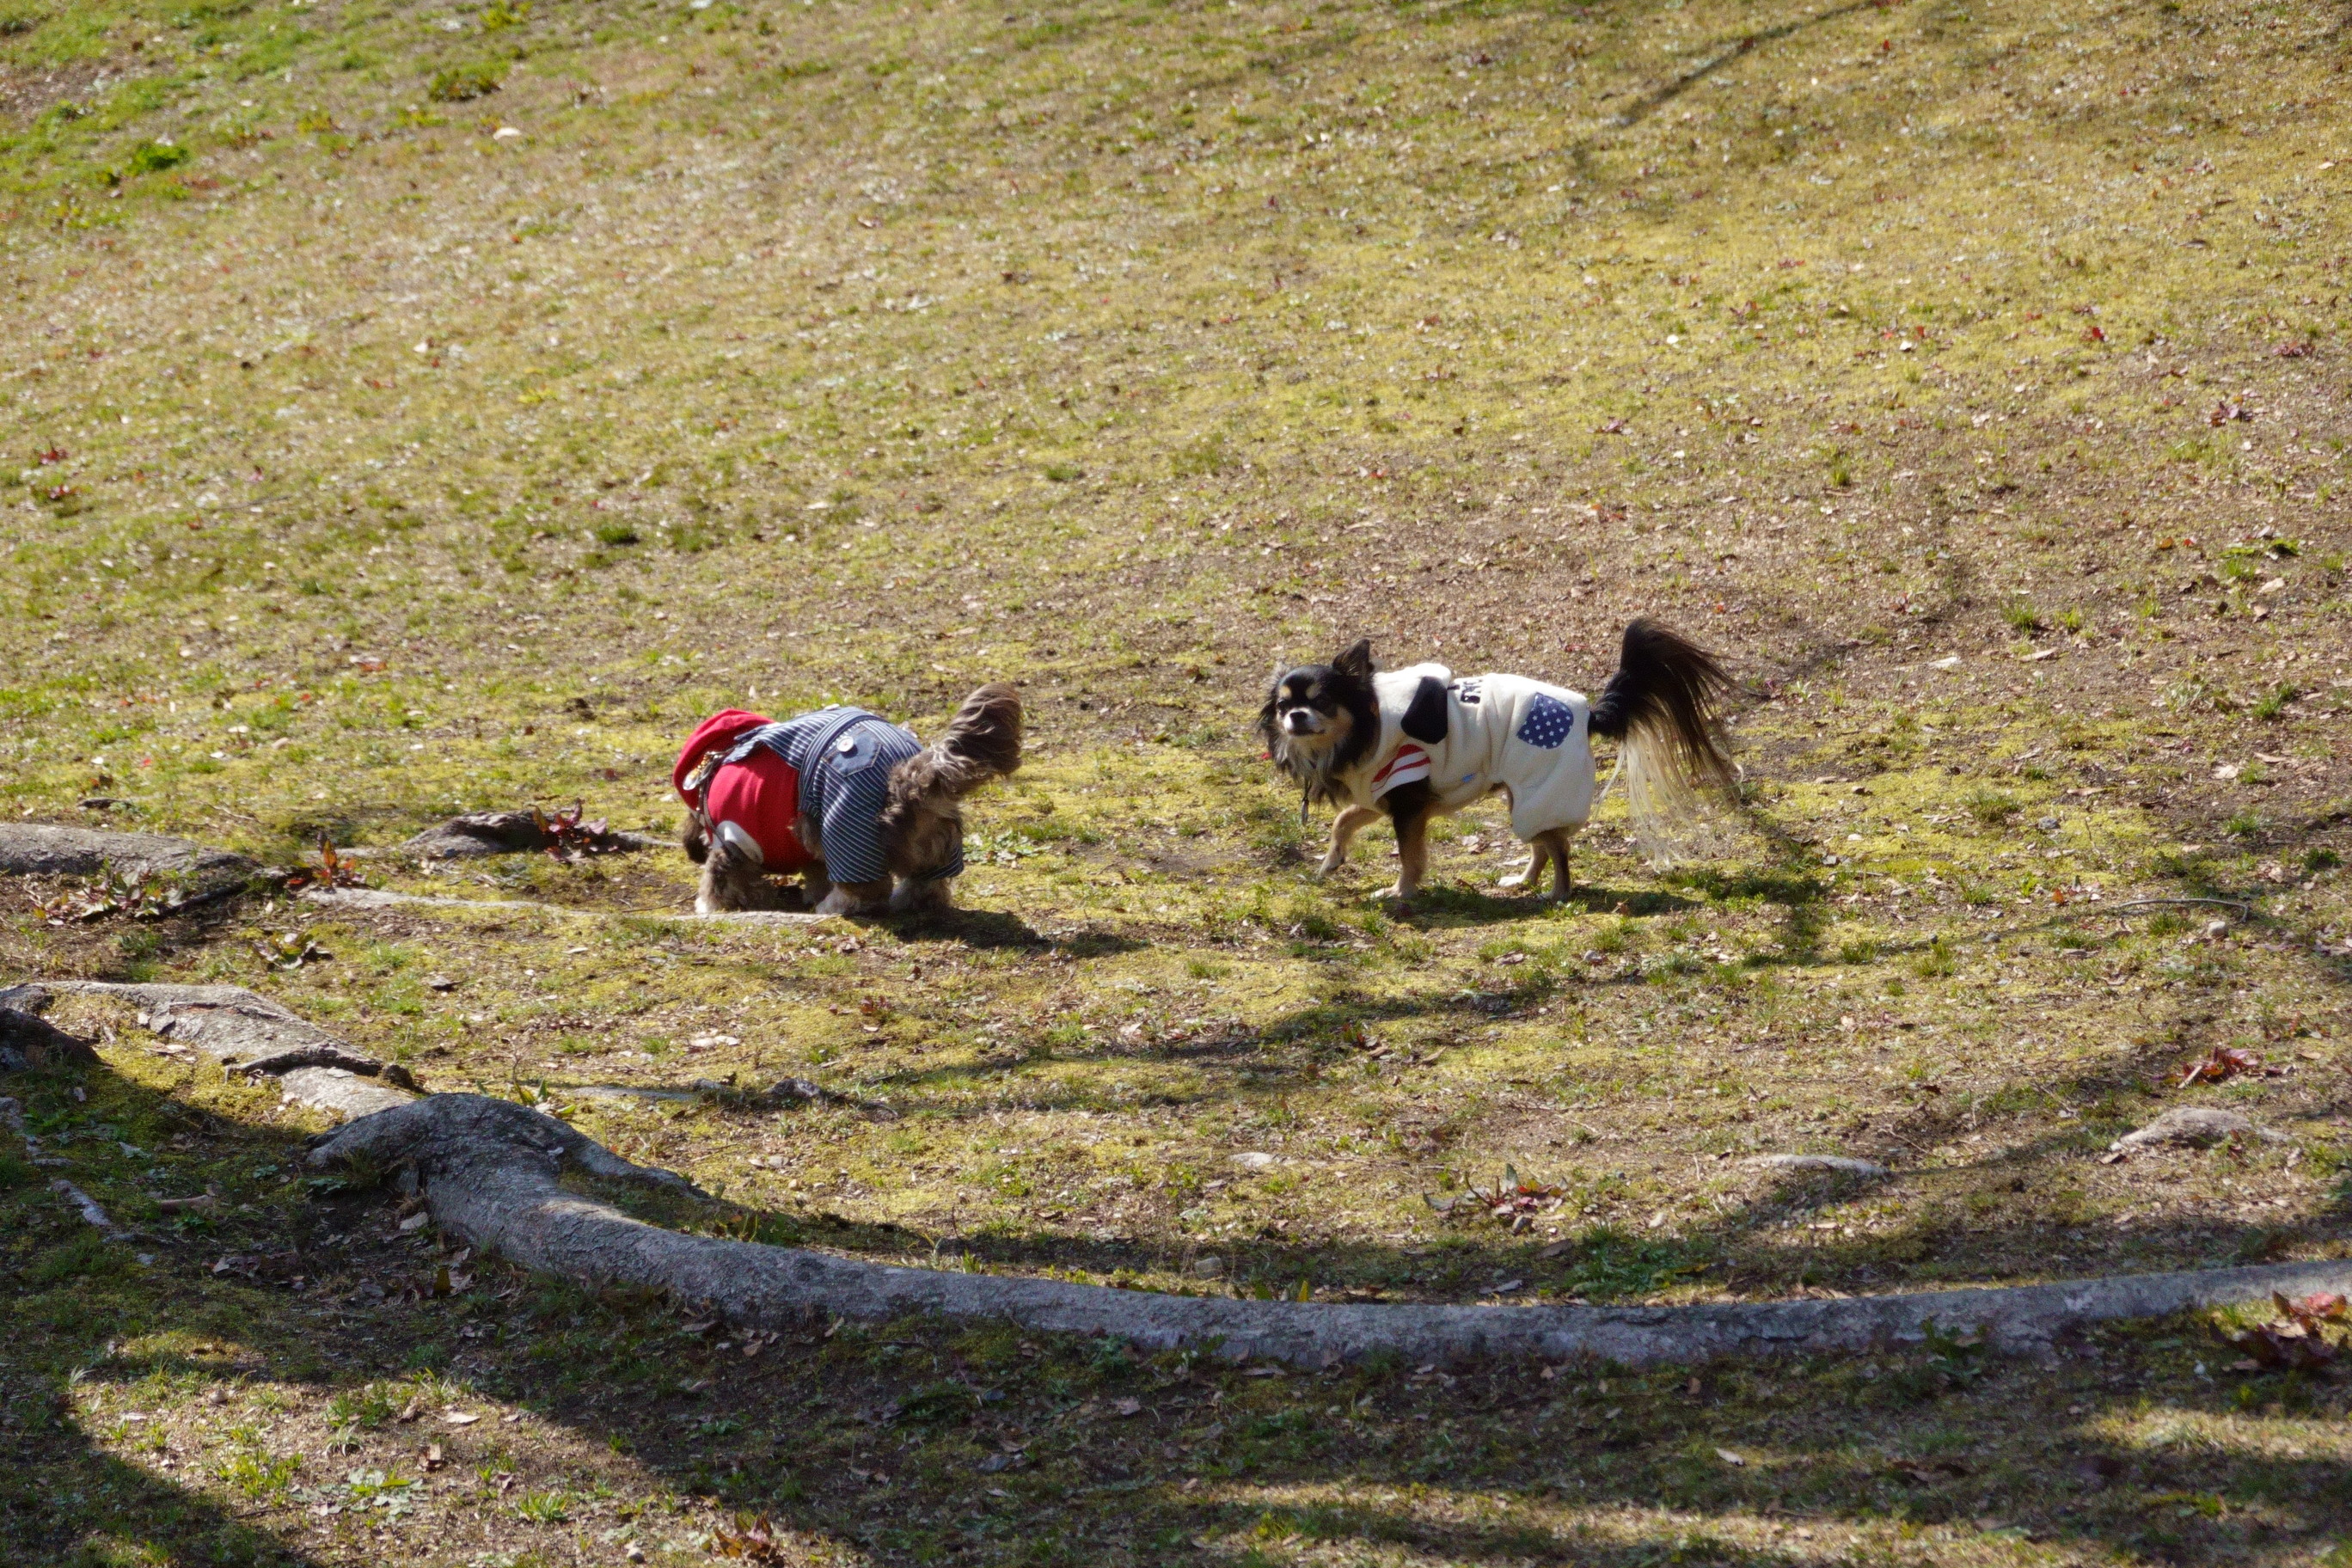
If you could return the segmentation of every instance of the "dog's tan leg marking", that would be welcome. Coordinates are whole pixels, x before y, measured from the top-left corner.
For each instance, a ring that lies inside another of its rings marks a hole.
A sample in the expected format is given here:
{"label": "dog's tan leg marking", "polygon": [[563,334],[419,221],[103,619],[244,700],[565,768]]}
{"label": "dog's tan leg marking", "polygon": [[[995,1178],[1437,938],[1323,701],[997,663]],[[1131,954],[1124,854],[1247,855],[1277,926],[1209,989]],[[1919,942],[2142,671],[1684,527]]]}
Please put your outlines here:
{"label": "dog's tan leg marking", "polygon": [[1520,872],[1501,878],[1497,885],[1504,889],[1539,889],[1544,870],[1555,849],[1548,835],[1539,835],[1530,844],[1530,858],[1527,866]]}
{"label": "dog's tan leg marking", "polygon": [[1408,902],[1417,892],[1426,871],[1426,835],[1428,816],[1424,814],[1407,818],[1397,824],[1400,872],[1396,883],[1383,890],[1383,896]]}
{"label": "dog's tan leg marking", "polygon": [[1363,827],[1379,819],[1381,815],[1376,808],[1352,805],[1342,809],[1335,818],[1329,849],[1315,872],[1318,878],[1328,877],[1346,862],[1354,836]]}
{"label": "dog's tan leg marking", "polygon": [[[1554,868],[1554,880],[1549,900],[1554,902],[1565,901],[1570,892],[1570,844],[1572,830],[1555,829],[1538,836],[1538,855],[1548,855]],[[1538,885],[1531,868],[1528,886],[1533,889]]]}

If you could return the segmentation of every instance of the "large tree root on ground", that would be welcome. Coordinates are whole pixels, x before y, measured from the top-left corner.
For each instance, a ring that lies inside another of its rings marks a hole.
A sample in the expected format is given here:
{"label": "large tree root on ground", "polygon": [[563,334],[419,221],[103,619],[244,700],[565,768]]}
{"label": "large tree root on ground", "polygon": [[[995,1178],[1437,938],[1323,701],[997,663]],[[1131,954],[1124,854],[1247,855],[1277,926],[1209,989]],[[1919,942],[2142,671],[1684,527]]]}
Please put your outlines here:
{"label": "large tree root on ground", "polygon": [[[415,835],[400,847],[406,853],[421,858],[474,858],[543,851],[559,844],[545,815],[529,809],[474,813],[456,817]],[[663,848],[675,841],[625,830],[607,830],[593,837],[593,848],[603,853]]]}
{"label": "large tree root on ground", "polygon": [[217,1063],[225,1069],[274,1079],[289,1100],[352,1117],[408,1104],[416,1098],[415,1081],[404,1068],[378,1061],[264,996],[236,986],[46,980],[0,988],[0,1007],[37,1015],[58,993],[117,996],[140,1007],[142,1026]]}
{"label": "large tree root on ground", "polygon": [[570,918],[602,920],[623,918],[694,922],[723,921],[771,925],[815,925],[838,918],[808,912],[788,911],[724,911],[703,916],[690,911],[614,911],[563,906],[522,900],[471,900],[363,888],[321,888],[304,890],[299,896],[305,901],[339,909],[390,909],[406,905],[460,909],[511,914],[531,912]]}
{"label": "large tree root on ground", "polygon": [[445,1230],[521,1265],[585,1284],[656,1288],[745,1326],[784,1330],[830,1314],[869,1322],[918,1313],[1010,1321],[1030,1330],[1118,1337],[1144,1347],[1211,1346],[1227,1359],[1265,1358],[1318,1367],[1388,1352],[1415,1362],[1451,1363],[1485,1356],[1595,1357],[1630,1366],[1754,1353],[1853,1352],[1923,1342],[1930,1330],[1979,1333],[1999,1347],[2034,1352],[2095,1323],[2265,1300],[2272,1291],[2352,1290],[2352,1260],[1877,1297],[1656,1308],[1351,1305],[1191,1298],[1044,1280],[892,1267],[782,1247],[685,1235],[650,1225],[561,1184],[566,1165],[593,1176],[695,1191],[681,1176],[630,1163],[550,1116],[512,1103],[474,1095],[439,1095],[360,1120],[313,1141],[312,1166],[415,1171],[435,1218]]}
{"label": "large tree root on ground", "polygon": [[0,875],[90,876],[110,866],[131,877],[163,876],[186,879],[204,893],[215,893],[238,888],[259,869],[254,861],[234,852],[159,835],[37,824],[0,824]]}
{"label": "large tree root on ground", "polygon": [[[33,824],[0,824],[0,875],[90,877],[110,867],[133,878],[159,876],[185,879],[200,902],[236,892],[263,871],[252,859],[227,850],[158,835]],[[402,849],[426,858],[519,852],[541,847],[547,839],[530,812],[509,812],[459,818],[409,841]],[[342,909],[380,909],[411,905],[509,913],[534,912],[575,918],[614,919],[613,912],[522,900],[470,900],[362,888],[312,888],[299,895],[308,901]],[[835,917],[794,911],[740,911],[701,917],[687,910],[632,917],[718,921],[761,925],[813,925]],[[667,841],[616,830],[605,836],[614,847],[632,851],[664,847]],[[509,831],[509,838],[526,829],[537,841],[505,843],[497,834]],[[457,830],[468,824],[487,824],[478,836]]]}
{"label": "large tree root on ground", "polygon": [[43,1019],[33,1007],[5,1005],[5,994],[0,994],[0,1072],[16,1072],[96,1065],[98,1058],[90,1042],[58,1029]]}

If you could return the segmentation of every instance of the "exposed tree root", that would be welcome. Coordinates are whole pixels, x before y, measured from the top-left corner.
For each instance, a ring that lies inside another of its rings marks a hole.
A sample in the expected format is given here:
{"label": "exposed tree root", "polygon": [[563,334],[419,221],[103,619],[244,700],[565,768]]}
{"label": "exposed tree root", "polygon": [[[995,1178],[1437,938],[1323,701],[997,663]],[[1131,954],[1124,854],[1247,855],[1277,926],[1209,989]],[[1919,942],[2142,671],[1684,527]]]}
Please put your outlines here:
{"label": "exposed tree root", "polygon": [[[458,816],[414,836],[402,846],[403,851],[422,858],[473,858],[542,851],[558,843],[543,815],[528,809],[475,813]],[[595,847],[602,852],[635,851],[664,847],[674,841],[625,830],[608,830],[595,838]]]}
{"label": "exposed tree root", "polygon": [[90,1042],[54,1027],[29,1007],[19,1005],[0,1005],[0,1072],[39,1070],[68,1066],[89,1066],[99,1060]]}
{"label": "exposed tree root", "polygon": [[276,1079],[289,1100],[352,1116],[363,1115],[414,1100],[416,1082],[404,1068],[378,1061],[260,994],[236,986],[113,983],[80,980],[47,980],[0,988],[0,1008],[37,1015],[58,993],[118,996],[141,1007],[140,1024],[158,1036],[191,1047],[227,1069]]}
{"label": "exposed tree root", "polygon": [[1862,1298],[1653,1308],[1363,1305],[1190,1298],[1045,1280],[910,1268],[663,1230],[562,1185],[563,1170],[693,1192],[681,1176],[628,1163],[549,1115],[477,1095],[439,1095],[361,1120],[313,1141],[312,1166],[415,1171],[436,1219],[445,1230],[525,1266],[584,1284],[657,1288],[740,1324],[779,1330],[832,1315],[869,1321],[929,1311],[952,1318],[1010,1320],[1029,1330],[1114,1336],[1153,1350],[1197,1344],[1230,1359],[1265,1358],[1318,1367],[1387,1352],[1415,1362],[1450,1363],[1486,1356],[1592,1357],[1633,1365],[1758,1353],[1853,1352],[1922,1341],[1931,1329],[1976,1333],[1999,1348],[2036,1352],[2094,1323],[2266,1300],[2270,1292],[2352,1289],[2352,1260]]}
{"label": "exposed tree root", "polygon": [[89,876],[110,866],[134,877],[164,876],[187,879],[201,891],[215,893],[239,887],[259,869],[254,861],[234,852],[159,835],[37,824],[0,824],[0,875]]}
{"label": "exposed tree root", "polygon": [[299,896],[306,901],[343,909],[378,909],[403,906],[426,906],[509,913],[532,912],[570,918],[601,920],[614,918],[675,920],[684,922],[722,921],[775,925],[814,925],[835,920],[834,916],[795,911],[725,911],[702,916],[689,911],[616,911],[577,908],[524,900],[471,900],[363,888],[321,888],[304,890]]}
{"label": "exposed tree root", "polygon": [[278,1074],[277,1080],[286,1101],[339,1114],[348,1120],[411,1103],[419,1097],[378,1077],[368,1077],[341,1067],[300,1067]]}
{"label": "exposed tree root", "polygon": [[[163,836],[36,824],[0,824],[0,875],[91,876],[110,867],[134,877],[164,876],[185,880],[198,902],[231,895],[264,870],[249,858],[227,850]],[[399,850],[428,858],[514,853],[542,847],[547,837],[528,812],[483,814],[456,819],[411,840]],[[616,912],[519,900],[467,900],[373,888],[310,888],[299,895],[307,901],[344,909],[376,909],[407,905],[593,919],[616,918]],[[700,917],[688,911],[618,911],[631,918],[716,921],[758,925],[811,926],[836,917],[797,911],[731,911]],[[663,847],[667,841],[617,829],[606,835],[612,848],[633,851]],[[538,842],[510,842],[523,830]],[[352,851],[354,859],[384,852]]]}

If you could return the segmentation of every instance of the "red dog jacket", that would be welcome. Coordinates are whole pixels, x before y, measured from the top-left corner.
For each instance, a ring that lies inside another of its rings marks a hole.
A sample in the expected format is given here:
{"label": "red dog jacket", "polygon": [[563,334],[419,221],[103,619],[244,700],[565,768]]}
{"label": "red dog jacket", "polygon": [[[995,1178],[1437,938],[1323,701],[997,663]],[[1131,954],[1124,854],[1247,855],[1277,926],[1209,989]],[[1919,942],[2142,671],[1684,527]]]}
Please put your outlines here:
{"label": "red dog jacket", "polygon": [[800,793],[798,773],[776,751],[759,745],[738,762],[711,767],[698,785],[689,789],[689,781],[708,758],[724,757],[755,731],[772,723],[768,718],[739,710],[728,710],[704,721],[688,741],[674,769],[673,785],[688,805],[701,807],[715,831],[719,823],[733,822],[751,835],[761,847],[765,869],[772,874],[798,871],[814,860],[796,836]]}

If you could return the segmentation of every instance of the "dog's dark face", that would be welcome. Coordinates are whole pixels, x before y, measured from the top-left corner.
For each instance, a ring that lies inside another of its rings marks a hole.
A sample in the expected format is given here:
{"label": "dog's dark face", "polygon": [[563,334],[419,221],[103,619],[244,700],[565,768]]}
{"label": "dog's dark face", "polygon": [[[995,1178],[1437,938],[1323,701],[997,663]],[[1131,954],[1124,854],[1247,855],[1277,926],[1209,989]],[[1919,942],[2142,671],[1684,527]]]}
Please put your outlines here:
{"label": "dog's dark face", "polygon": [[1294,777],[1307,780],[1325,778],[1345,767],[1372,743],[1380,730],[1371,678],[1374,670],[1369,642],[1361,640],[1328,664],[1307,665],[1276,671],[1257,724],[1276,765]]}

